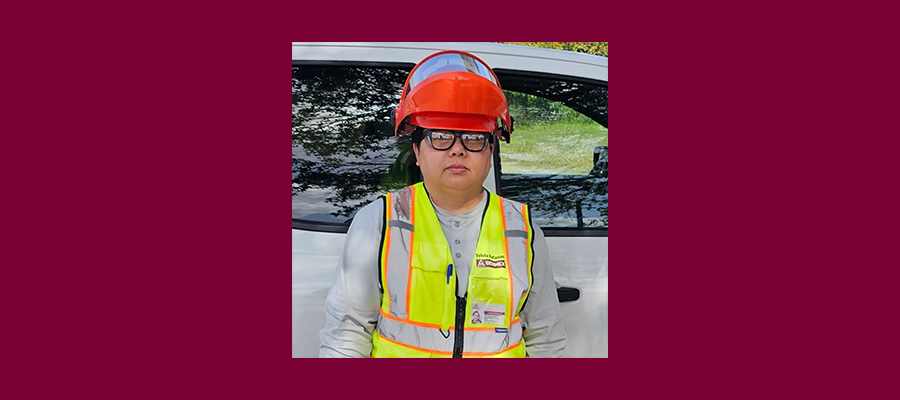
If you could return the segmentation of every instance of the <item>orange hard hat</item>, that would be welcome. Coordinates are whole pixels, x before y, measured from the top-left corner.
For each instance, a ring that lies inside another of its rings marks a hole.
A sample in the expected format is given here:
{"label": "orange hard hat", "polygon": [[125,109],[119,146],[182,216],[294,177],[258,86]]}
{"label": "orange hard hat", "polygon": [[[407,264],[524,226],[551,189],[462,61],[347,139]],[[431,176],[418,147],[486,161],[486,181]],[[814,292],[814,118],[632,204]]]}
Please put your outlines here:
{"label": "orange hard hat", "polygon": [[395,135],[405,135],[413,131],[416,126],[428,129],[438,129],[489,132],[509,143],[509,136],[513,129],[506,98],[493,71],[479,58],[467,52],[454,50],[447,50],[432,54],[421,61],[412,69],[405,83],[399,106],[391,114]]}

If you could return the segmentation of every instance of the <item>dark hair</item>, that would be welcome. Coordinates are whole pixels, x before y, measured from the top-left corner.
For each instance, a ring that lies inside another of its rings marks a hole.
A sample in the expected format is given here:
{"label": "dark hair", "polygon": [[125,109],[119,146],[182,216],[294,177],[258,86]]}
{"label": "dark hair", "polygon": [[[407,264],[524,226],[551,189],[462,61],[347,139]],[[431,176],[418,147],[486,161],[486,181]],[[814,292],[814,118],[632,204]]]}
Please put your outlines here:
{"label": "dark hair", "polygon": [[424,139],[424,129],[421,127],[416,126],[414,130],[410,133],[410,136],[412,140],[413,145],[417,147],[415,148],[420,148],[421,141]]}

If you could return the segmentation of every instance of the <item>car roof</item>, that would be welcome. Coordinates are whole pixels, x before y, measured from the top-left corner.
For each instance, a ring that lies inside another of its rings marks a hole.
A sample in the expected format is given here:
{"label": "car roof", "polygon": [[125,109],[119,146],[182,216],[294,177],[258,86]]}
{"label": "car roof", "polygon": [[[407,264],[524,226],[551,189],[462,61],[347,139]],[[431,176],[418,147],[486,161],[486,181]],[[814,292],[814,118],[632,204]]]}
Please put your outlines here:
{"label": "car roof", "polygon": [[506,44],[477,42],[292,42],[292,60],[303,62],[351,62],[401,64],[411,67],[427,56],[437,51],[453,49],[470,52],[481,58],[493,69],[499,73],[506,71],[534,72],[577,77],[608,82],[608,58],[589,54],[567,51]]}

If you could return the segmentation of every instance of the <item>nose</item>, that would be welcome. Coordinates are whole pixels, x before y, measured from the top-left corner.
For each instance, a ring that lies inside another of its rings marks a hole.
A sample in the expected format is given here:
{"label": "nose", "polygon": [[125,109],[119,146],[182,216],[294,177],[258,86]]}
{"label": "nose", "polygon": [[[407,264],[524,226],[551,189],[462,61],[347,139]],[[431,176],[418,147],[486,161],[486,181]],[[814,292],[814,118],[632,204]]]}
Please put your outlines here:
{"label": "nose", "polygon": [[453,146],[448,150],[451,154],[451,156],[464,156],[466,151],[463,145],[462,144],[462,138],[460,137],[456,137],[454,141]]}

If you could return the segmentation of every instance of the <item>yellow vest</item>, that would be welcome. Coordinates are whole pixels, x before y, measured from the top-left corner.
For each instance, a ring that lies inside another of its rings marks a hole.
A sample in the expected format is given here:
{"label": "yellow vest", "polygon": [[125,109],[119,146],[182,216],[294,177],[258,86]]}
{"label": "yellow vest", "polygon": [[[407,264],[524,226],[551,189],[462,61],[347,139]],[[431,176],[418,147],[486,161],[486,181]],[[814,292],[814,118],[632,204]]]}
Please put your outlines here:
{"label": "yellow vest", "polygon": [[532,231],[527,205],[504,199],[490,192],[483,218],[464,298],[458,296],[456,270],[449,246],[423,184],[420,183],[383,196],[385,215],[380,258],[380,286],[382,290],[382,301],[374,335],[372,357],[525,357],[525,346],[519,314],[527,299],[532,283]]}

